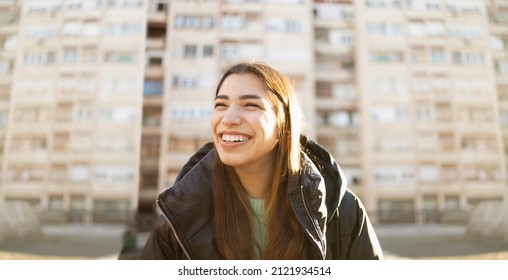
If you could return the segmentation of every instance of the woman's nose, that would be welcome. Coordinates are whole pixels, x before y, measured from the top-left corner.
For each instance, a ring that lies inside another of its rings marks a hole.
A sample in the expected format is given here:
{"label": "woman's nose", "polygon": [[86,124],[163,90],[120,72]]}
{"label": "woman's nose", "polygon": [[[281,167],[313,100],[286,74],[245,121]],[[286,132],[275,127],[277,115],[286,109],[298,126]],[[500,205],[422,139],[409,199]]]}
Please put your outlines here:
{"label": "woman's nose", "polygon": [[238,109],[233,106],[231,106],[225,111],[221,121],[222,124],[227,125],[237,125],[241,123],[240,111],[239,113],[238,110]]}

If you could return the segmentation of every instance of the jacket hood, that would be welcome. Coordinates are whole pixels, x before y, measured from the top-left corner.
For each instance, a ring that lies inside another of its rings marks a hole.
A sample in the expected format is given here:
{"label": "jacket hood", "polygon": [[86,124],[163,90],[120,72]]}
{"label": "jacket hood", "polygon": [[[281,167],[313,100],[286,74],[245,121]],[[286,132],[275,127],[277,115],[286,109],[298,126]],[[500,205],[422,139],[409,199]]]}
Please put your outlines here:
{"label": "jacket hood", "polygon": [[[339,206],[347,190],[347,180],[342,170],[333,157],[325,148],[313,141],[309,140],[304,136],[302,136],[300,141],[303,148],[304,154],[308,156],[319,173],[315,175],[323,177],[326,189],[326,196],[325,201],[328,211],[328,221],[332,218]],[[311,164],[306,166],[312,166]]]}

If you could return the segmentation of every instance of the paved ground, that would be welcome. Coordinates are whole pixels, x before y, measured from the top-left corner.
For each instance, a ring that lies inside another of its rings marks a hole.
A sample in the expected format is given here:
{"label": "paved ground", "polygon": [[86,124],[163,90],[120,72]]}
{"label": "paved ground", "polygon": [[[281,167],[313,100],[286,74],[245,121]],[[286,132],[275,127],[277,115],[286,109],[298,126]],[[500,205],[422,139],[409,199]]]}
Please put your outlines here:
{"label": "paved ground", "polygon": [[122,235],[125,229],[125,225],[87,225],[72,224],[68,225],[53,225],[43,227],[44,236],[33,238],[26,240],[19,240],[0,243],[0,259],[12,259],[17,260],[32,259],[117,259],[122,248]]}
{"label": "paved ground", "polygon": [[508,260],[508,242],[468,237],[465,234],[465,226],[441,225],[377,225],[375,229],[382,247],[386,252],[386,259],[428,259],[461,260],[467,259],[474,260]]}
{"label": "paved ground", "polygon": [[[495,259],[508,260],[508,243],[490,240],[478,240],[464,236],[464,227],[459,226],[427,225],[379,225],[375,228],[384,251],[386,259]],[[140,251],[136,250],[121,254],[122,244],[122,235],[125,229],[124,225],[58,225],[58,226],[44,226],[44,236],[22,241],[13,241],[0,243],[0,259],[109,259],[137,259]],[[145,233],[138,236],[138,247],[142,248],[149,234]]]}

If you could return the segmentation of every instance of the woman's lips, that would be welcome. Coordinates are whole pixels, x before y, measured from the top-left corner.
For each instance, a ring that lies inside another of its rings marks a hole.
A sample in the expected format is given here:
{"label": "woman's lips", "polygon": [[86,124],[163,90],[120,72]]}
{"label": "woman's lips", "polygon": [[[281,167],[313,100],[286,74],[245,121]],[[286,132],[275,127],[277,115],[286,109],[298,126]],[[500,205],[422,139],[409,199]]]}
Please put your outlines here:
{"label": "woman's lips", "polygon": [[238,147],[243,145],[247,143],[252,137],[246,134],[235,132],[220,132],[219,135],[220,142],[222,146],[227,147]]}

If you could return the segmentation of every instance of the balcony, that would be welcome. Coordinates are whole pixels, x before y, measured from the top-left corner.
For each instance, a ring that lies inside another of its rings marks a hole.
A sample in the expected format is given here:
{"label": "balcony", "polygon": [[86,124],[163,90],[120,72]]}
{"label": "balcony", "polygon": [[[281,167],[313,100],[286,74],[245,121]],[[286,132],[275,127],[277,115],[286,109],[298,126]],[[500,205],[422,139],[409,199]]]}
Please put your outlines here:
{"label": "balcony", "polygon": [[141,155],[141,159],[140,166],[141,170],[146,172],[147,171],[158,171],[159,161],[158,155],[154,157],[149,157]]}
{"label": "balcony", "polygon": [[330,111],[333,110],[353,110],[357,109],[357,101],[355,100],[347,100],[338,98],[334,98],[318,97],[316,100],[316,107],[320,110]]}
{"label": "balcony", "polygon": [[153,23],[160,24],[166,24],[167,20],[167,12],[164,10],[149,10],[147,15],[148,23],[153,24]]}
{"label": "balcony", "polygon": [[344,55],[346,54],[353,55],[354,48],[353,46],[337,45],[330,44],[329,42],[321,41],[317,41],[316,44],[315,51],[318,53],[326,55]]}
{"label": "balcony", "polygon": [[146,41],[146,49],[153,49],[164,50],[166,45],[165,43],[166,39],[165,37],[148,37]]}
{"label": "balcony", "polygon": [[145,77],[151,79],[163,79],[164,75],[164,71],[162,66],[153,65],[149,65],[145,67]]}

